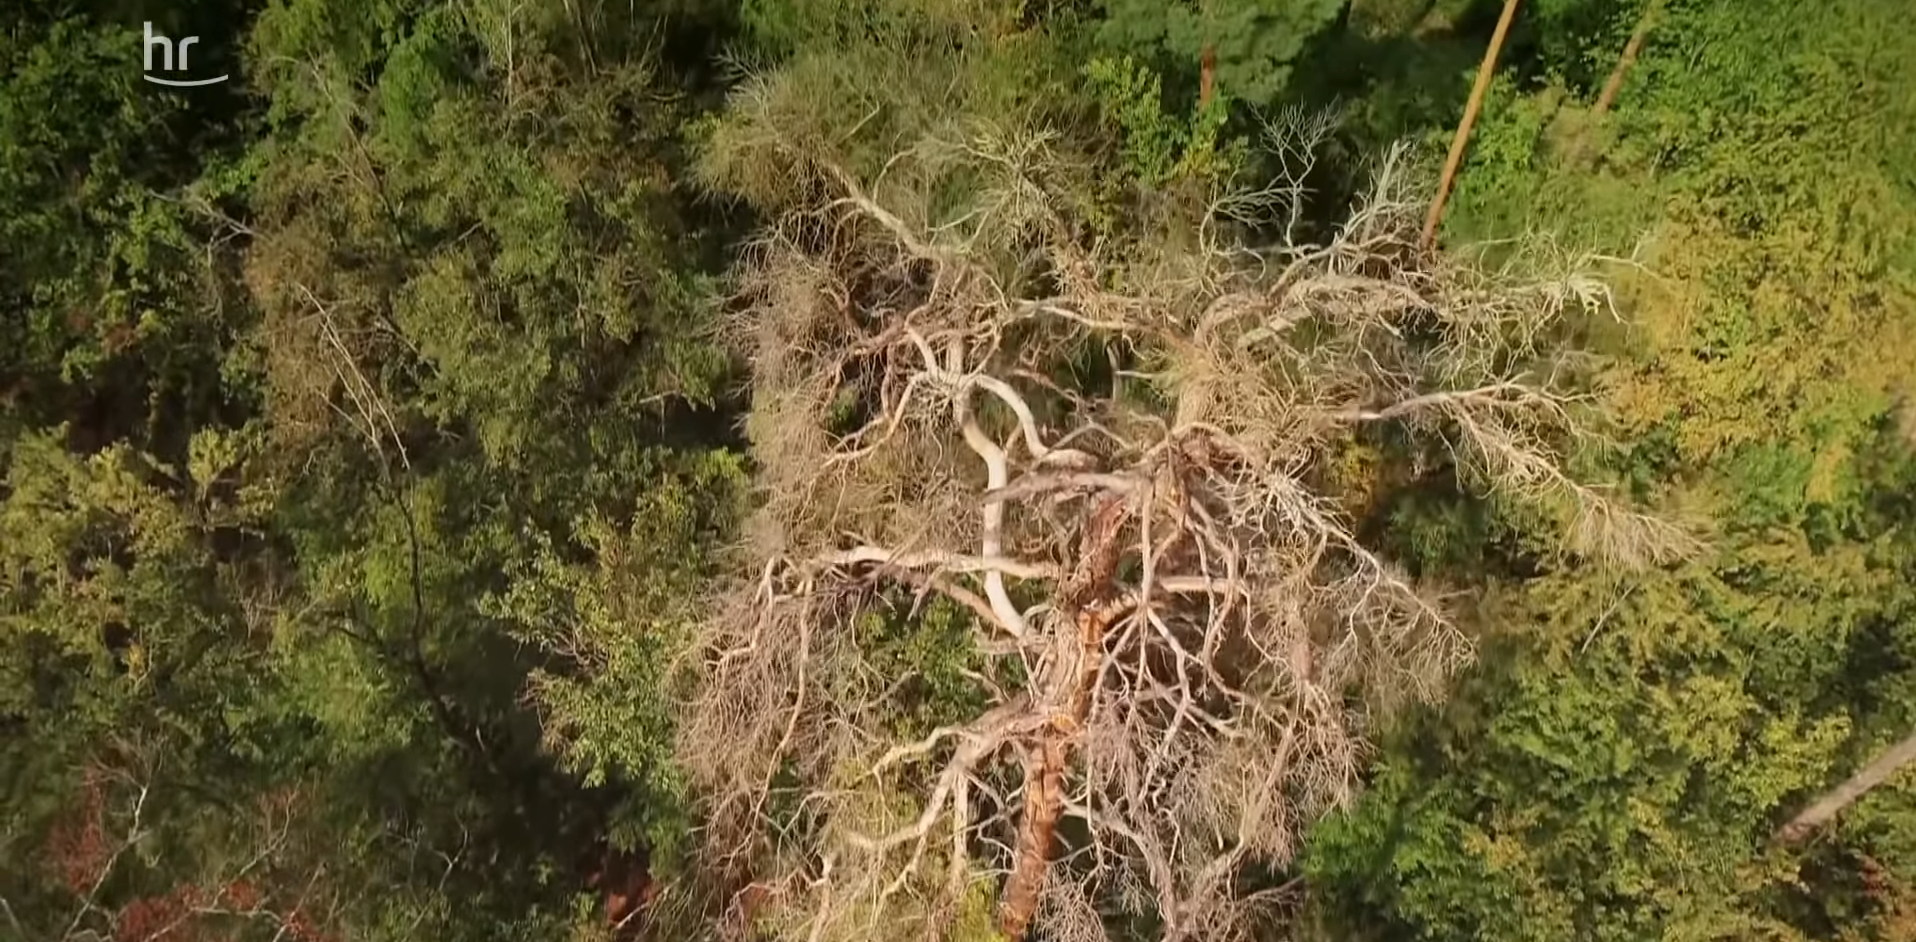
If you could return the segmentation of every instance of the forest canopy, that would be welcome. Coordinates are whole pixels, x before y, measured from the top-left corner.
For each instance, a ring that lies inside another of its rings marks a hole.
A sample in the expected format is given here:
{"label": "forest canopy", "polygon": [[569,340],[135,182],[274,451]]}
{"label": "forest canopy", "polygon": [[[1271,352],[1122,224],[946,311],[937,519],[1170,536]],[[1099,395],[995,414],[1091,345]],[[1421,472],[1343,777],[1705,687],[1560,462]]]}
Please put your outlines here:
{"label": "forest canopy", "polygon": [[[1916,35],[1893,0],[659,0],[217,0],[20,0],[0,20],[0,939],[45,942],[757,939],[1012,942],[1764,938],[1821,942],[1916,939],[1916,78]],[[153,36],[190,55],[192,87],[149,82]]]}

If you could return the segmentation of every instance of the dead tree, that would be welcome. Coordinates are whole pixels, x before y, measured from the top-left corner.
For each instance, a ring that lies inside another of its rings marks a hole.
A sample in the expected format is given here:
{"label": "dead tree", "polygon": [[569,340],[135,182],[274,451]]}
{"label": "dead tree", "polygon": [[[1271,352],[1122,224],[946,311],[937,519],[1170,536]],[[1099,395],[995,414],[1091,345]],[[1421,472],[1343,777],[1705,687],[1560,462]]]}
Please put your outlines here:
{"label": "dead tree", "polygon": [[[736,148],[736,167],[791,186],[787,212],[764,232],[742,272],[734,337],[752,361],[756,399],[750,421],[762,493],[735,584],[715,603],[698,648],[701,691],[683,721],[681,759],[709,801],[711,853],[752,860],[759,928],[806,940],[947,937],[995,899],[991,923],[1013,940],[1040,922],[1048,939],[1100,940],[1110,907],[1157,914],[1166,939],[1234,940],[1282,898],[1239,890],[1247,866],[1283,865],[1307,824],[1349,797],[1372,707],[1437,695],[1472,647],[1438,598],[1360,540],[1329,468],[1356,442],[1387,431],[1446,455],[1475,486],[1559,512],[1574,551],[1647,563],[1681,550],[1680,532],[1620,507],[1564,471],[1561,454],[1578,428],[1573,362],[1544,348],[1563,319],[1609,313],[1604,286],[1582,274],[1532,281],[1414,252],[1421,206],[1397,151],[1382,161],[1373,192],[1323,245],[1288,242],[1300,208],[1298,179],[1221,191],[1198,218],[1140,200],[1123,238],[1092,239],[1069,182],[1077,164],[1047,134],[974,127],[920,140],[860,179],[822,138],[785,123],[774,86],[748,85],[717,148]],[[886,720],[900,679],[874,670],[852,624],[900,589],[969,611],[982,711],[919,736],[900,736]],[[1107,357],[1111,384],[1068,381],[1063,362]],[[1252,249],[1247,222],[1285,239]],[[1275,143],[1300,154],[1311,144],[1280,132]]]}

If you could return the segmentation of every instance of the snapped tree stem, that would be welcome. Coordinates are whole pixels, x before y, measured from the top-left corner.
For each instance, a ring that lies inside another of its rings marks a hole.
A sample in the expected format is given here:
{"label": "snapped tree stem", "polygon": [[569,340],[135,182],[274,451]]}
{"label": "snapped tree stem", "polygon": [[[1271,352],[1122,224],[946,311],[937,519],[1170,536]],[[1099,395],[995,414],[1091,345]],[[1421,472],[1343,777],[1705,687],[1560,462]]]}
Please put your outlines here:
{"label": "snapped tree stem", "polygon": [[1837,787],[1827,792],[1778,830],[1776,838],[1785,843],[1798,842],[1809,836],[1871,790],[1880,785],[1909,763],[1916,760],[1916,732],[1912,732]]}

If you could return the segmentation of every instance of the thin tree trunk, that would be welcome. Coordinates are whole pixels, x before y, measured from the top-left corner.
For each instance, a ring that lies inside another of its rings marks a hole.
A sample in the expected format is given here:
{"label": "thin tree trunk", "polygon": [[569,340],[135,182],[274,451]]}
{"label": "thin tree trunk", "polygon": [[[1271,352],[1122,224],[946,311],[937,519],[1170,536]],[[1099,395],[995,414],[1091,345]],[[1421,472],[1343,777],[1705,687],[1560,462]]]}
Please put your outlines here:
{"label": "thin tree trunk", "polygon": [[1873,761],[1837,787],[1826,793],[1777,831],[1776,838],[1785,843],[1797,842],[1809,836],[1871,790],[1881,784],[1910,762],[1916,761],[1916,733],[1912,733],[1880,755]]}
{"label": "thin tree trunk", "polygon": [[1211,101],[1214,93],[1215,72],[1216,64],[1214,48],[1207,43],[1202,50],[1200,63],[1201,69],[1200,76],[1201,80],[1199,105],[1200,109],[1207,107]]}
{"label": "thin tree trunk", "polygon": [[1446,204],[1464,155],[1469,137],[1491,80],[1500,51],[1516,12],[1519,0],[1506,0],[1500,17],[1477,75],[1462,118],[1453,139],[1440,181],[1438,192],[1431,205],[1420,241],[1420,247],[1426,251],[1433,247]]}
{"label": "thin tree trunk", "polygon": [[1601,118],[1613,106],[1629,70],[1636,60],[1663,5],[1665,0],[1649,0],[1634,29],[1616,65],[1606,81],[1592,109],[1592,117]]}

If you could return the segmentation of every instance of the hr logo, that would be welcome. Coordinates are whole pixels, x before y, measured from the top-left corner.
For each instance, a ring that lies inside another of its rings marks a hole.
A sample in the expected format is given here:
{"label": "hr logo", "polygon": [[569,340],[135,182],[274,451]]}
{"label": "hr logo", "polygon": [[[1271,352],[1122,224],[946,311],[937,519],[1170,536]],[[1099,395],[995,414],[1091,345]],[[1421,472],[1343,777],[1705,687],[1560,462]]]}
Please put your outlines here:
{"label": "hr logo", "polygon": [[[189,48],[200,40],[198,36],[186,36],[176,43],[168,37],[155,33],[152,22],[144,23],[144,80],[158,84],[180,87],[209,85],[227,80],[227,74],[205,79],[170,79],[154,76],[154,54],[156,46],[163,55],[163,69],[168,72],[185,72],[189,70]],[[176,50],[178,54],[177,68],[174,61]]]}

